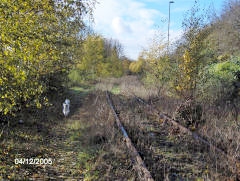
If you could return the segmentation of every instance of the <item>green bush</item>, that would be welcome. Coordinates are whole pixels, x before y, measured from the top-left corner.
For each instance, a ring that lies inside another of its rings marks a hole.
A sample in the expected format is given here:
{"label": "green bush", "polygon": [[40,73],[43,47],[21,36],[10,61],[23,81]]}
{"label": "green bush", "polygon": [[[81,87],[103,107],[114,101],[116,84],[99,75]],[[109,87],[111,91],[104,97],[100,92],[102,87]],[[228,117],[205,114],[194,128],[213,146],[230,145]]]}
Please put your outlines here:
{"label": "green bush", "polygon": [[76,69],[72,70],[71,70],[68,76],[68,77],[70,81],[69,86],[78,86],[83,80],[84,76],[82,76],[80,71],[78,70],[74,70]]}
{"label": "green bush", "polygon": [[199,80],[198,89],[198,95],[200,99],[213,103],[225,102],[233,99],[233,94],[235,90],[234,83],[234,82],[239,81],[236,76],[237,72],[239,72],[240,70],[240,57],[233,57],[226,61],[220,63],[216,63],[211,65],[206,66],[204,70],[200,75],[201,79]]}

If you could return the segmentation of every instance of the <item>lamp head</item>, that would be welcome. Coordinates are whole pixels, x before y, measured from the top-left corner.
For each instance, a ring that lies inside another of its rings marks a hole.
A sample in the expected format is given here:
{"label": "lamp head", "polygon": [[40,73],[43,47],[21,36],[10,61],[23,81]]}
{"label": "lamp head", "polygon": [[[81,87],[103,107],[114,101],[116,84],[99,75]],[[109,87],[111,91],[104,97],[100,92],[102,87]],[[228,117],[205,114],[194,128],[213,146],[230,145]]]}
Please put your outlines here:
{"label": "lamp head", "polygon": [[169,3],[174,3],[174,1],[169,1]]}

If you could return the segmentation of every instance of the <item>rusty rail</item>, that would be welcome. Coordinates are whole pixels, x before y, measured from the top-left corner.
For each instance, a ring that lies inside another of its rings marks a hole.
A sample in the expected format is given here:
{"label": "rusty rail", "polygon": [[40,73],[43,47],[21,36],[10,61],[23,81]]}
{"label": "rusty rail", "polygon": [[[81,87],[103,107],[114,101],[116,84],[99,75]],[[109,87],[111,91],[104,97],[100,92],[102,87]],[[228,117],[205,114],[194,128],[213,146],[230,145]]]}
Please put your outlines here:
{"label": "rusty rail", "polygon": [[160,112],[160,111],[155,108],[151,108],[153,107],[147,103],[142,99],[133,94],[136,99],[140,102],[144,104],[152,110],[155,115],[163,119],[163,120],[171,122],[174,126],[179,128],[180,132],[181,130],[182,132],[192,136],[194,139],[199,141],[221,154],[230,161],[231,165],[231,168],[236,169],[236,165],[240,165],[240,160],[234,157],[229,155],[224,151],[208,141],[209,140],[204,139],[203,137],[199,135],[195,132],[193,132],[187,128],[183,126],[179,123],[169,116],[165,114],[161,113]]}
{"label": "rusty rail", "polygon": [[115,118],[117,125],[121,131],[124,137],[126,144],[127,148],[128,148],[132,158],[133,158],[134,162],[134,167],[138,173],[139,177],[140,180],[147,181],[154,181],[154,180],[151,175],[151,174],[146,167],[141,157],[134,146],[133,146],[132,142],[127,133],[125,129],[121,123],[119,118],[116,112],[112,101],[109,95],[108,91],[106,91],[106,95],[109,106],[110,106]]}

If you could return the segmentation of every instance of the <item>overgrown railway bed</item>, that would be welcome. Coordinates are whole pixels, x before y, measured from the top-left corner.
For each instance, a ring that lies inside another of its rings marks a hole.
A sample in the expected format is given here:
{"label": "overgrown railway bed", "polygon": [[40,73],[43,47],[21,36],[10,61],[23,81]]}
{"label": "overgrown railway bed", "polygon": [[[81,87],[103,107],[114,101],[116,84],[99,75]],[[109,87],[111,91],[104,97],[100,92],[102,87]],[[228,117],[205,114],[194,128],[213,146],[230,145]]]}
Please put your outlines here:
{"label": "overgrown railway bed", "polygon": [[140,155],[146,166],[146,167],[150,172],[154,180],[200,180],[238,180],[240,176],[236,173],[239,171],[236,165],[234,165],[233,160],[228,159],[225,154],[221,153],[210,145],[204,144],[201,141],[193,139],[192,135],[188,134],[187,132],[183,132],[177,127],[170,122],[156,115],[150,106],[142,103],[134,96],[126,98],[126,97],[118,95],[110,95],[111,99],[114,105],[115,111],[126,130],[134,146]]}

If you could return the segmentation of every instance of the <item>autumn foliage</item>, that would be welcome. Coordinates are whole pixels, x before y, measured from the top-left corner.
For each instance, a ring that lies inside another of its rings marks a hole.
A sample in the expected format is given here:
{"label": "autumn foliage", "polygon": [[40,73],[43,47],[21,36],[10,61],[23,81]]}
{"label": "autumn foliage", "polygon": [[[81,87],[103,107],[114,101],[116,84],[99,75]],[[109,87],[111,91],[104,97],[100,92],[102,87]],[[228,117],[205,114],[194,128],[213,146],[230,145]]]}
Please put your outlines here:
{"label": "autumn foliage", "polygon": [[79,31],[84,31],[84,25],[82,17],[88,14],[91,9],[88,5],[81,2],[70,1],[68,2],[43,0],[39,1],[30,0],[26,1],[13,1],[5,0],[0,2],[0,114],[12,113],[24,106],[29,106],[34,105],[40,108],[43,102],[47,102],[47,97],[43,96],[43,93],[53,88],[57,90],[56,82],[52,81],[52,78],[58,76],[59,80],[69,68],[74,61],[74,50],[80,39]]}

